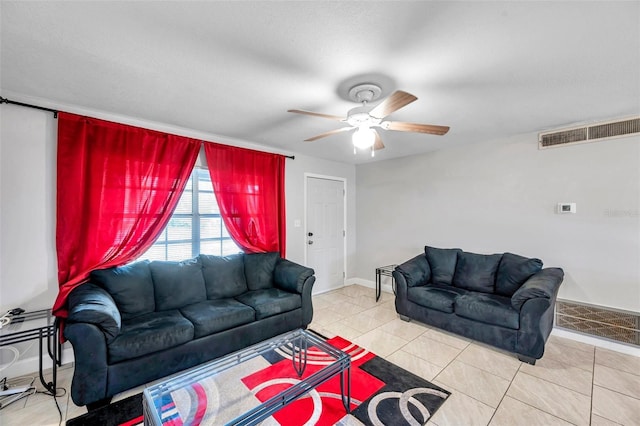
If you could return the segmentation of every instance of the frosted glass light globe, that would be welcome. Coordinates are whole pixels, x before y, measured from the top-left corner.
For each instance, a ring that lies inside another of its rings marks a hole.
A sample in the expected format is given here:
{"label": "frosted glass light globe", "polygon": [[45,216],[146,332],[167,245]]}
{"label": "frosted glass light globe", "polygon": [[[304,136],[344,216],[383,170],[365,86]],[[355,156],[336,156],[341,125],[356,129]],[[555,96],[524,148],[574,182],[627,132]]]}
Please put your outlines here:
{"label": "frosted glass light globe", "polygon": [[374,145],[375,141],[375,132],[371,129],[365,126],[366,127],[361,127],[356,130],[353,135],[352,140],[354,146],[360,149],[364,149],[369,148]]}

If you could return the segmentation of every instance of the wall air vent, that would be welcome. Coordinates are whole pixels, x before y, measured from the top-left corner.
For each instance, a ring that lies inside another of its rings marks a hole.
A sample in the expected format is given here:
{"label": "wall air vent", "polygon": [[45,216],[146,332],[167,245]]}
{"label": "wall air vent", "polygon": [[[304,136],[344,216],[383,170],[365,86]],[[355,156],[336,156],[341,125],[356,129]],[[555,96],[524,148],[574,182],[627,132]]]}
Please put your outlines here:
{"label": "wall air vent", "polygon": [[570,301],[557,299],[556,304],[555,326],[558,327],[594,336],[609,339],[615,341],[633,345],[640,347],[640,313],[620,310]]}
{"label": "wall air vent", "polygon": [[539,134],[539,149],[543,149],[571,144],[583,143],[635,135],[640,135],[640,117],[621,120],[604,122],[586,126],[568,128],[556,130]]}

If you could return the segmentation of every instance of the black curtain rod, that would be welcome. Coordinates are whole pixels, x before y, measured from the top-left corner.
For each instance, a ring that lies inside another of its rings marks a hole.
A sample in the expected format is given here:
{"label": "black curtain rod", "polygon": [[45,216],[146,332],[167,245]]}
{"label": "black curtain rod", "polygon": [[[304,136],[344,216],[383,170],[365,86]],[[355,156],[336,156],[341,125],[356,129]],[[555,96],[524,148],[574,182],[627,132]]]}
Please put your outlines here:
{"label": "black curtain rod", "polygon": [[[57,118],[58,114],[58,110],[48,108],[30,104],[15,101],[4,98],[0,96],[0,104],[6,103],[35,109],[51,112],[54,114],[54,118]],[[286,158],[294,160],[296,156],[282,155]]]}
{"label": "black curtain rod", "polygon": [[11,104],[26,107],[45,111],[52,112],[54,116],[56,119],[58,115],[58,111],[54,109],[47,108],[35,105],[19,102],[7,99],[7,98],[0,97],[0,104],[6,103],[7,104]]}

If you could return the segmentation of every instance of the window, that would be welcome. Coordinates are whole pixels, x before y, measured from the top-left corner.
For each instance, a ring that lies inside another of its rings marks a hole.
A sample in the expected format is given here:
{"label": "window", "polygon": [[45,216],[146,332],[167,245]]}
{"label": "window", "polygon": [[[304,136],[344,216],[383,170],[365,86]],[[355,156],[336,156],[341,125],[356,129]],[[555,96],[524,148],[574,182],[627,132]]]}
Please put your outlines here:
{"label": "window", "polygon": [[219,211],[208,170],[195,167],[174,212],[165,229],[153,245],[138,260],[170,260],[177,261],[192,258],[201,253],[222,256],[241,252],[241,250],[230,237],[225,227]]}

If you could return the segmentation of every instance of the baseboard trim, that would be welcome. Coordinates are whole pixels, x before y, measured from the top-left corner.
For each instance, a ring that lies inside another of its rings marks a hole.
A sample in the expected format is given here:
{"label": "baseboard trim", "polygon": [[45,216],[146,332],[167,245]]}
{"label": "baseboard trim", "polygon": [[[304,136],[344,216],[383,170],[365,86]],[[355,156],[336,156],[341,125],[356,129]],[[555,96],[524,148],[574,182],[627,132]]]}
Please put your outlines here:
{"label": "baseboard trim", "polygon": [[551,333],[552,335],[588,344],[626,354],[638,357],[640,357],[640,348],[635,347],[621,343],[614,342],[610,340],[595,337],[567,330],[568,329],[554,327]]}
{"label": "baseboard trim", "polygon": [[[350,278],[345,280],[345,286],[354,285],[359,285],[370,288],[375,289],[375,281],[359,278]],[[384,292],[393,294],[393,290],[391,284],[381,284],[381,290]]]}
{"label": "baseboard trim", "polygon": [[[5,370],[0,373],[0,377],[15,378],[25,376],[37,376],[39,369],[39,359],[37,355],[35,355],[23,359],[19,359]],[[73,363],[74,359],[73,347],[63,348],[62,355],[62,367],[57,368],[64,368],[65,365]],[[43,372],[48,373],[52,368],[53,364],[51,359],[45,349],[43,356]]]}

